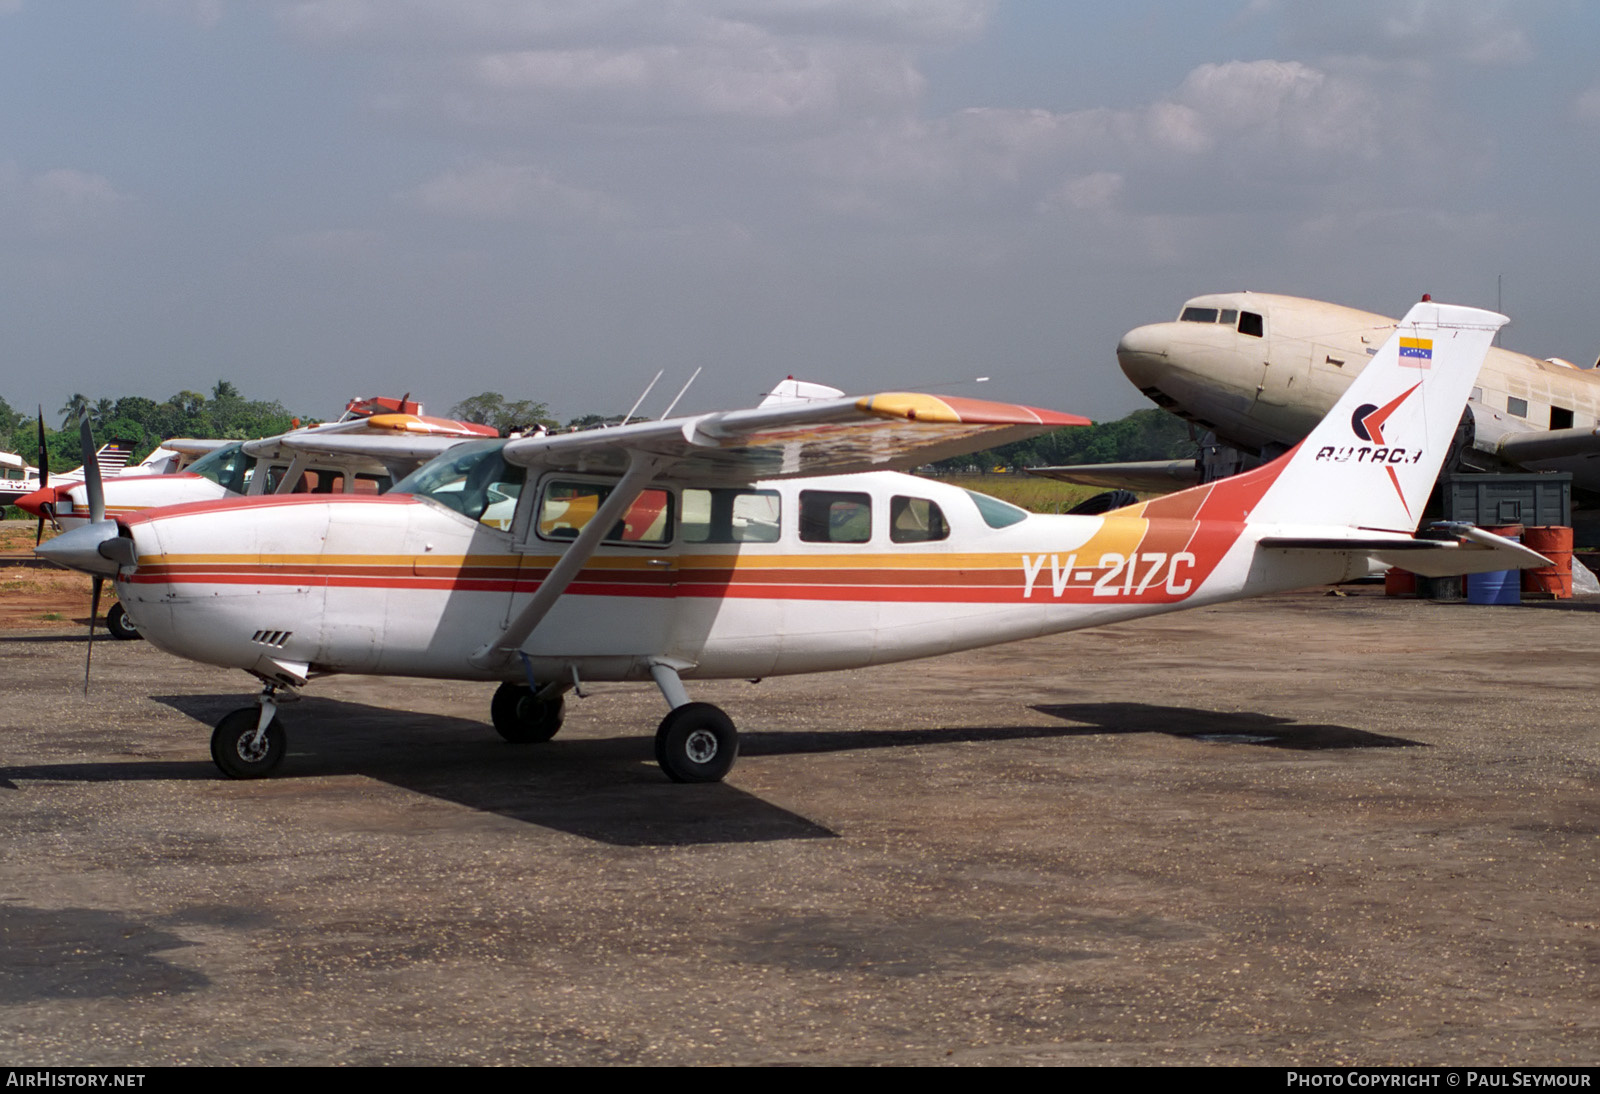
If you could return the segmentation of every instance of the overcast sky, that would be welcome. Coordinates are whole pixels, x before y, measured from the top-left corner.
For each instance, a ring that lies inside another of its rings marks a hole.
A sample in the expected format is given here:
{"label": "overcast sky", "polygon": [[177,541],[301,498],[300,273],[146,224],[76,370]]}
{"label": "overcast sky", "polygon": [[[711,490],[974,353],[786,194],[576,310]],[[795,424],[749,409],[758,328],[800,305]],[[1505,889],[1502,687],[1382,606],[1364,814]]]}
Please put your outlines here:
{"label": "overcast sky", "polygon": [[1306,295],[1398,315],[1419,296],[1492,307],[1503,274],[1508,348],[1591,363],[1600,352],[1600,5],[1578,0],[1371,0],[1075,3],[1040,0],[251,0],[0,0],[0,396],[51,415],[71,394],[164,396],[230,379],[248,396],[327,416],[352,395],[411,391],[435,412],[485,389],[548,402],[559,416],[624,409],[658,368],[673,390],[703,365],[685,410],[748,405],[786,373],[858,391],[922,387],[1024,401],[1108,419],[1146,404],[1116,369],[1113,346],[1126,328],[1173,317],[1185,296],[1243,288]]}

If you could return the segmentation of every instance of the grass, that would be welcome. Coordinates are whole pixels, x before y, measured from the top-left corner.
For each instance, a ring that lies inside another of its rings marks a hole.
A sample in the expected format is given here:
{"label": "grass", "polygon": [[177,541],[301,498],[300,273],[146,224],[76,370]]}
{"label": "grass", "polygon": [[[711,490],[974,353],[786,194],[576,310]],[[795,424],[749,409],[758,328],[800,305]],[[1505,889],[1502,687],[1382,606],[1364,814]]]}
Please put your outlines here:
{"label": "grass", "polygon": [[1101,488],[1072,484],[1022,473],[958,474],[931,477],[939,481],[995,497],[1033,512],[1050,513],[1066,512],[1091,496],[1103,492]]}

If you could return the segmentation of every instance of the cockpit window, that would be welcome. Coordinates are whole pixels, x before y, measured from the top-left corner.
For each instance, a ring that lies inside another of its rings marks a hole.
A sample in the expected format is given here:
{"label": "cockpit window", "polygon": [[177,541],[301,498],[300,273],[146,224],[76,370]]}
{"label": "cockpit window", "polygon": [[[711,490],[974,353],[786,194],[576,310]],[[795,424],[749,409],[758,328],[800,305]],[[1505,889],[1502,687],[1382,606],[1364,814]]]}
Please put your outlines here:
{"label": "cockpit window", "polygon": [[1263,317],[1259,314],[1243,310],[1239,315],[1238,330],[1240,334],[1258,337],[1264,337],[1264,324]]}
{"label": "cockpit window", "polygon": [[991,528],[1000,529],[1020,522],[1030,515],[1028,511],[995,498],[973,491],[965,491],[973,500],[986,524]]}
{"label": "cockpit window", "polygon": [[505,441],[489,440],[457,446],[426,464],[397,484],[391,492],[429,498],[480,523],[503,530],[509,529],[517,500],[525,481],[525,468],[507,464],[501,456]]}
{"label": "cockpit window", "polygon": [[1216,323],[1218,318],[1218,309],[1213,308],[1191,307],[1184,308],[1179,321],[1202,323]]}
{"label": "cockpit window", "polygon": [[186,470],[212,481],[237,494],[246,494],[251,474],[257,460],[243,453],[243,443],[239,442],[215,450],[189,465]]}

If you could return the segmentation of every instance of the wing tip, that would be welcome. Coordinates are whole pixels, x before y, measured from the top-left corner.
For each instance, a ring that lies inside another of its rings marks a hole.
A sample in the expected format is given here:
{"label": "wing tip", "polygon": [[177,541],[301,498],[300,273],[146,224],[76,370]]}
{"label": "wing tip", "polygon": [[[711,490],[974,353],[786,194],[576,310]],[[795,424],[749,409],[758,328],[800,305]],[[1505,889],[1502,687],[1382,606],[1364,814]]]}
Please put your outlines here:
{"label": "wing tip", "polygon": [[933,423],[976,425],[1037,425],[1051,428],[1090,425],[1093,421],[1082,416],[1023,405],[954,396],[943,396],[906,392],[887,392],[860,398],[856,406],[863,412],[881,417]]}

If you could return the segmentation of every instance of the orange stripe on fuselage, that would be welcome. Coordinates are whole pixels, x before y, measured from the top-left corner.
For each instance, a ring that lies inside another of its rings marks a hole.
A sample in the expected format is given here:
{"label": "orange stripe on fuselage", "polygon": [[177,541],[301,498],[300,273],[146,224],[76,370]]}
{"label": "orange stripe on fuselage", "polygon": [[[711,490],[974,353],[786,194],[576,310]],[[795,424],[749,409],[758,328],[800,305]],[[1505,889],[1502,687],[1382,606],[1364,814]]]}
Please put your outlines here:
{"label": "orange stripe on fuselage", "polygon": [[[1242,523],[1151,520],[1126,517],[1108,518],[1094,536],[1077,549],[1052,551],[1047,541],[1031,551],[1001,554],[922,554],[688,555],[595,559],[578,574],[567,595],[918,602],[1057,603],[1171,603],[1187,599],[1202,585],[1243,531]],[[389,556],[205,556],[160,556],[146,560],[122,580],[138,585],[205,585],[335,587],[531,593],[546,579],[557,557],[501,555],[453,558]],[[671,570],[654,564],[671,557]]]}

